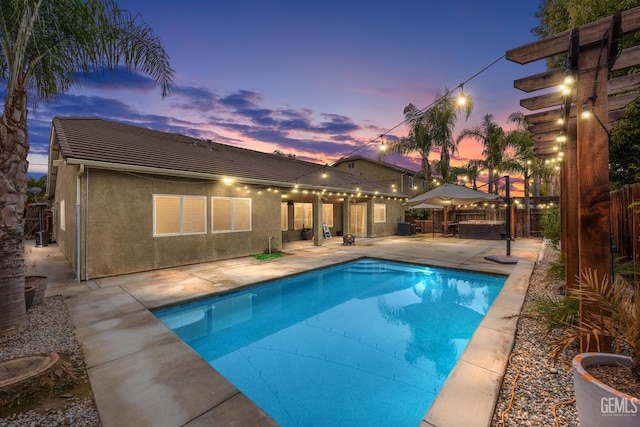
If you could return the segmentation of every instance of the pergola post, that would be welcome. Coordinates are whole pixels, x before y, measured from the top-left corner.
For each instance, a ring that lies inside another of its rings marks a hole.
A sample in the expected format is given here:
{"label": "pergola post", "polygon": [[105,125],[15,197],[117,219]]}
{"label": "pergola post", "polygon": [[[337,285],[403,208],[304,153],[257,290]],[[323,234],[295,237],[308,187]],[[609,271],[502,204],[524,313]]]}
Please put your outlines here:
{"label": "pergola post", "polygon": [[[622,114],[626,106],[638,97],[637,89],[640,85],[634,75],[625,75],[609,80],[609,72],[617,70],[631,69],[638,66],[637,46],[620,49],[619,45],[623,35],[640,31],[640,6],[612,16],[592,22],[566,32],[507,51],[507,59],[523,64],[558,55],[565,55],[569,61],[562,67],[514,81],[514,87],[530,92],[562,84],[567,71],[572,71],[577,80],[575,93],[563,95],[558,92],[549,93],[520,100],[521,105],[531,110],[546,110],[525,116],[534,138],[534,152],[538,157],[551,158],[564,149],[561,196],[562,252],[565,256],[567,291],[578,286],[577,274],[589,268],[596,273],[596,279],[600,281],[611,274],[613,258],[611,241],[609,172],[609,129]],[[586,306],[581,302],[580,312],[583,317],[599,313],[599,308]],[[568,143],[562,148],[555,139],[561,131],[566,133]],[[591,114],[591,119],[581,119],[581,114],[587,108]],[[554,123],[561,114],[565,118],[563,126]],[[607,352],[606,339],[598,350]],[[581,350],[587,351],[585,343],[582,339]]]}
{"label": "pergola post", "polygon": [[[581,51],[579,61],[579,70],[583,70],[578,79],[576,99],[579,117],[585,108],[589,108],[592,117],[588,119],[577,118],[577,171],[578,179],[577,186],[580,197],[578,209],[578,226],[579,270],[592,269],[599,283],[611,272],[610,212],[609,165],[609,143],[608,132],[600,118],[608,115],[607,89],[608,77],[607,59],[609,55],[606,46],[596,46]],[[593,343],[588,349],[586,337],[581,336],[581,351],[609,351],[607,342]],[[580,299],[580,316],[598,315],[599,308],[587,305]]]}

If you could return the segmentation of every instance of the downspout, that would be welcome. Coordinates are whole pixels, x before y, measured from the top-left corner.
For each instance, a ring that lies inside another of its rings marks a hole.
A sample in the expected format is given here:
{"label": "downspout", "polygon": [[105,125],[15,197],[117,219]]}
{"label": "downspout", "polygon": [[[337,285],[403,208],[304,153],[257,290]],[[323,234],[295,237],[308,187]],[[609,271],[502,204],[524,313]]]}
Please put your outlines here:
{"label": "downspout", "polygon": [[89,256],[88,251],[89,221],[88,222],[89,214],[89,168],[86,169],[85,188],[85,218],[87,219],[84,224],[85,224],[85,235],[84,242],[85,254],[84,258],[85,272],[85,280],[89,281],[88,256]]}
{"label": "downspout", "polygon": [[406,171],[402,173],[400,177],[400,192],[403,193],[404,193],[404,182],[403,178],[408,172],[407,173]]}
{"label": "downspout", "polygon": [[76,281],[80,283],[81,275],[81,177],[84,173],[84,164],[79,164],[79,170],[77,174],[76,185]]}

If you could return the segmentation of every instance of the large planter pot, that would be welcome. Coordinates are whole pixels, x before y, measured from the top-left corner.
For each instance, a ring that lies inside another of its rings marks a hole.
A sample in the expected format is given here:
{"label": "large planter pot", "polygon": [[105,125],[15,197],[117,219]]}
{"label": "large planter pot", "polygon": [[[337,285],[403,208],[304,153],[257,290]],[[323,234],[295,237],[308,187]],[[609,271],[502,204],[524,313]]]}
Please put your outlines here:
{"label": "large planter pot", "polygon": [[313,230],[311,229],[305,229],[301,231],[301,236],[302,240],[309,240],[313,238]]}
{"label": "large planter pot", "polygon": [[33,303],[36,291],[36,287],[34,286],[25,286],[25,292],[24,290],[26,311],[28,311],[31,307]]}
{"label": "large planter pot", "polygon": [[589,367],[596,365],[614,366],[618,365],[632,367],[632,358],[625,356],[606,353],[582,353],[573,358],[573,368],[575,395],[580,427],[638,427],[640,423],[640,400],[629,395],[618,391],[596,379],[585,370]]}
{"label": "large planter pot", "polygon": [[25,285],[26,287],[30,286],[34,286],[36,288],[35,295],[32,306],[37,306],[43,302],[47,286],[47,276],[25,276]]}

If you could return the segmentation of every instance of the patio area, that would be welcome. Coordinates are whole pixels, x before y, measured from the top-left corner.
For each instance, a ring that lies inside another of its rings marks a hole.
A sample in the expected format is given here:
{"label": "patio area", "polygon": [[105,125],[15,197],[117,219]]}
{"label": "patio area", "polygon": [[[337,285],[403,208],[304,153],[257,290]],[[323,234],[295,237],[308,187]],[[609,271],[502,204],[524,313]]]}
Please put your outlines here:
{"label": "patio area", "polygon": [[[323,246],[314,246],[308,241],[285,243],[282,258],[264,261],[248,257],[93,280],[77,283],[73,272],[55,244],[42,248],[27,248],[27,263],[31,268],[28,274],[41,274],[50,277],[46,296],[62,294],[70,310],[83,353],[100,418],[104,426],[120,426],[145,424],[166,426],[228,424],[275,425],[272,420],[165,327],[149,310],[192,300],[269,280],[363,257],[370,257],[496,274],[509,275],[509,279],[475,334],[422,423],[423,426],[485,426],[490,424],[493,408],[513,341],[516,322],[503,319],[520,311],[533,267],[540,254],[542,239],[520,239],[511,243],[511,255],[520,259],[517,265],[499,264],[486,260],[485,255],[505,255],[505,242],[424,236],[417,236],[358,239],[354,246],[344,246],[340,237],[326,240]],[[468,409],[459,412],[461,405]]]}

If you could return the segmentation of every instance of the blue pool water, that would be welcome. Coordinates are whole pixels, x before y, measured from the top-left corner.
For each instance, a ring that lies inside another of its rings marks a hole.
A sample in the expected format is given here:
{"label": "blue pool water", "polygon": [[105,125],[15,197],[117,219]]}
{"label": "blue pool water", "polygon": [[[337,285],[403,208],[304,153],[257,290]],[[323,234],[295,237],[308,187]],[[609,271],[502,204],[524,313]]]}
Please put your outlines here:
{"label": "blue pool water", "polygon": [[424,415],[480,322],[504,284],[505,277],[487,275],[370,259],[363,259],[282,279],[234,293],[156,311],[158,317],[235,386],[283,426],[417,426]]}

